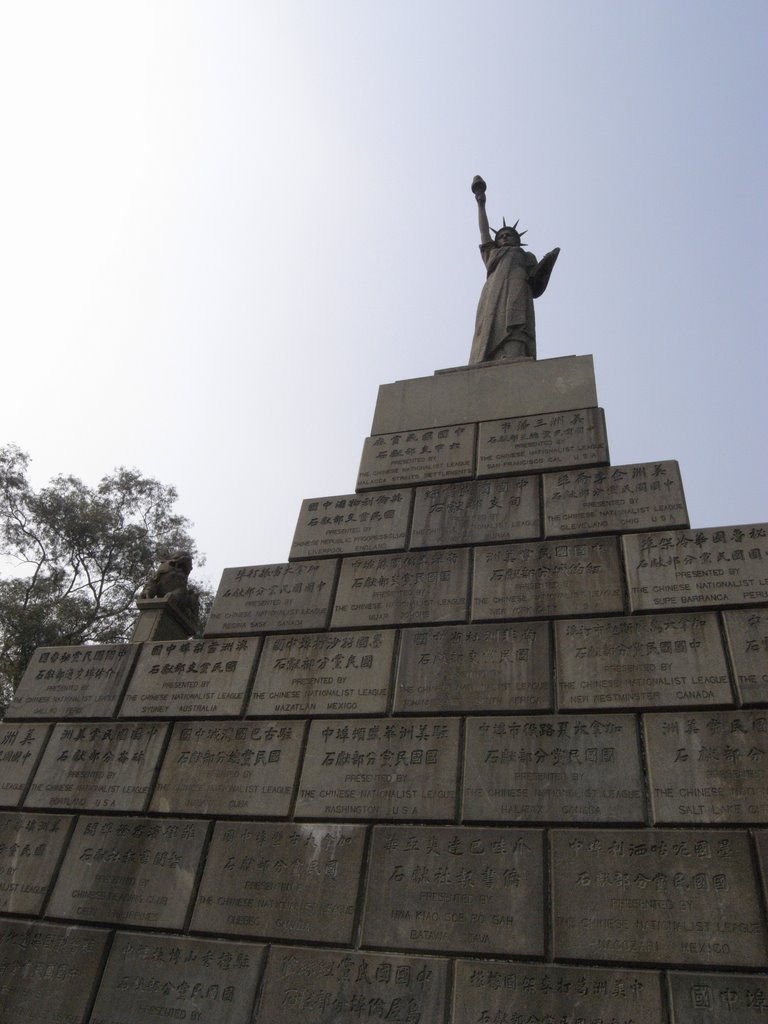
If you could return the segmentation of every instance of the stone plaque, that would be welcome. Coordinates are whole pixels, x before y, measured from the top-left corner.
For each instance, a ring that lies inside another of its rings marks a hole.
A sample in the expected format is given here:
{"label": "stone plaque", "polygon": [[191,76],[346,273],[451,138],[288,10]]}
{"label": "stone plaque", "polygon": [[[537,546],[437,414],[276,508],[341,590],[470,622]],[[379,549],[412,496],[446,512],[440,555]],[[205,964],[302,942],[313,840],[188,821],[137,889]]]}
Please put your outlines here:
{"label": "stone plaque", "polygon": [[768,704],[768,610],[756,608],[747,610],[730,611],[723,614],[727,639],[739,691],[744,704]]}
{"label": "stone plaque", "polygon": [[402,631],[396,681],[394,709],[396,713],[437,712],[544,710],[551,708],[551,663],[549,645],[549,625],[545,622],[531,622],[523,624],[496,624],[408,629]]}
{"label": "stone plaque", "polygon": [[609,460],[604,411],[597,407],[535,416],[524,416],[480,423],[478,445],[477,476],[482,477],[584,466],[606,465]]}
{"label": "stone plaque", "polygon": [[285,817],[289,813],[304,730],[304,722],[225,723],[200,721],[175,723],[150,806],[152,812],[167,813],[260,815]]}
{"label": "stone plaque", "polygon": [[768,599],[768,523],[700,530],[673,531],[625,536],[622,540],[629,585],[630,611],[639,611],[767,603]]}
{"label": "stone plaque", "polygon": [[290,553],[290,559],[317,558],[349,553],[366,553],[384,551],[401,550],[406,547],[412,495],[412,490],[394,490],[367,494],[357,494],[311,499],[303,501]]}
{"label": "stone plaque", "polygon": [[188,640],[144,644],[120,711],[120,717],[162,717],[239,716],[242,711],[247,689],[262,642],[260,638],[228,638],[224,639]]}
{"label": "stone plaque", "polygon": [[[474,1024],[478,1022],[507,1021],[556,1024],[662,1024],[668,1019],[663,1008],[661,973],[628,969],[596,969],[545,964],[465,961],[459,960],[456,965],[452,1024]],[[508,1015],[508,1009],[514,1006],[514,1016]]]}
{"label": "stone plaque", "polygon": [[543,956],[544,951],[543,832],[539,830],[427,827],[396,827],[374,827],[364,915],[363,945],[452,952]]}
{"label": "stone plaque", "polygon": [[183,929],[209,822],[181,819],[158,820],[133,817],[80,817],[65,856],[47,912],[50,917],[159,928]]}
{"label": "stone plaque", "polygon": [[472,620],[513,619],[624,611],[624,599],[616,537],[513,544],[482,549],[475,552],[472,611]]}
{"label": "stone plaque", "polygon": [[384,625],[415,624],[422,622],[451,622],[465,620],[467,613],[470,551],[466,548],[348,558],[343,559],[331,627],[376,627]]}
{"label": "stone plaque", "polygon": [[205,630],[205,635],[232,635],[295,630],[316,630],[326,628],[338,563],[334,558],[322,561],[286,563],[225,569]]}
{"label": "stone plaque", "polygon": [[379,630],[273,636],[266,639],[247,713],[251,715],[303,715],[376,714],[386,712],[392,667],[396,630]]}
{"label": "stone plaque", "polygon": [[89,1024],[145,1024],[150,1020],[165,1019],[192,1021],[201,1024],[241,1024],[249,1020],[265,956],[265,945],[161,935],[118,933],[113,943]]}
{"label": "stone plaque", "polygon": [[675,1024],[724,1024],[731,1021],[735,1024],[764,1024],[768,1010],[768,974],[740,974],[686,973],[670,972],[669,983]]}
{"label": "stone plaque", "polygon": [[645,822],[644,782],[635,716],[627,715],[603,715],[594,717],[566,716],[468,719],[464,773],[463,821],[585,822]]}
{"label": "stone plaque", "polygon": [[747,834],[717,830],[570,830],[551,831],[553,894],[553,952],[556,959],[618,961],[750,968],[765,966],[767,952],[765,931]]}
{"label": "stone plaque", "polygon": [[299,817],[356,819],[360,818],[453,820],[455,814],[460,721],[455,719],[319,720],[311,723],[295,814]]}
{"label": "stone plaque", "polygon": [[677,461],[662,462],[570,470],[544,475],[543,479],[545,535],[549,537],[688,527],[689,521],[679,468]]}
{"label": "stone plaque", "polygon": [[64,647],[38,648],[33,654],[6,715],[6,720],[36,718],[112,718],[137,653],[137,645],[128,644]]}
{"label": "stone plaque", "polygon": [[5,1024],[85,1024],[86,1016],[101,969],[110,934],[109,930],[7,920],[0,920],[0,1013]]}
{"label": "stone plaque", "polygon": [[253,935],[257,937],[346,943],[352,940],[365,831],[362,826],[336,825],[217,822],[191,924],[191,930]]}
{"label": "stone plaque", "polygon": [[538,478],[525,476],[481,481],[469,481],[416,489],[410,547],[417,548],[498,542],[540,537],[540,523]]}
{"label": "stone plaque", "polygon": [[705,824],[764,823],[768,818],[768,717],[765,712],[742,710],[737,712],[713,711],[653,714],[643,716],[654,822],[668,824]]}
{"label": "stone plaque", "polygon": [[25,790],[39,759],[43,746],[51,727],[43,724],[22,724],[0,723],[0,806],[13,807],[20,805]]}
{"label": "stone plaque", "polygon": [[24,807],[100,810],[141,811],[145,809],[169,726],[155,723],[114,723],[108,724],[58,723],[55,727],[24,803]]}
{"label": "stone plaque", "polygon": [[356,488],[360,491],[411,484],[470,478],[474,470],[475,444],[477,428],[475,424],[463,424],[372,436],[365,439]]}
{"label": "stone plaque", "polygon": [[40,912],[73,820],[73,816],[61,815],[31,814],[23,812],[0,812],[0,912],[34,916]]}
{"label": "stone plaque", "polygon": [[555,624],[558,705],[562,709],[658,707],[734,703],[716,612],[658,614],[645,616],[559,621]]}
{"label": "stone plaque", "polygon": [[352,952],[348,950],[332,950],[274,946],[271,950],[254,1024],[359,1024],[363,1020],[376,1019],[415,1024],[441,1024],[445,1017],[448,964],[447,959]]}

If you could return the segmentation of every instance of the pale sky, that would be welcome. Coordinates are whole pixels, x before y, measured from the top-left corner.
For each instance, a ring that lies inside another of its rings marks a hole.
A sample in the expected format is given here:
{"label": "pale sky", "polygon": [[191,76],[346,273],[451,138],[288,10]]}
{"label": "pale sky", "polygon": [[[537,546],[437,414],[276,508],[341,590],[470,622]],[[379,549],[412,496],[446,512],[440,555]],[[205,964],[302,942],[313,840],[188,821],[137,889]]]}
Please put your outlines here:
{"label": "pale sky", "polygon": [[58,473],[75,473],[91,484],[122,463],[176,486],[215,587],[224,567],[286,561],[302,498],[353,492],[364,439],[370,430],[378,385],[467,363],[484,272],[470,181],[477,172],[487,180],[489,221],[519,220],[537,257],[559,244],[562,254],[536,313],[539,358],[593,353],[613,464],[678,459],[693,527],[739,524],[768,519],[766,459],[766,53],[768,6],[764,0],[550,0],[546,2],[263,0],[6,1],[0,5],[0,273],[0,329],[4,344],[0,443],[14,442],[30,453],[37,485]]}

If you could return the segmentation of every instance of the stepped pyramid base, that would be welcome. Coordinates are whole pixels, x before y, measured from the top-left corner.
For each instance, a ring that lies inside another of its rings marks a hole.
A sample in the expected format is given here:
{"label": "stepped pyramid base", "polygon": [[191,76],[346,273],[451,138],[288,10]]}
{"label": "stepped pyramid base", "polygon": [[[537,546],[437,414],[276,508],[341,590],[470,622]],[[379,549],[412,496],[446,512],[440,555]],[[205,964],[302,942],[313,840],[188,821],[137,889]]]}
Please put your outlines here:
{"label": "stepped pyramid base", "polygon": [[354,492],[304,501],[287,563],[226,569],[202,639],[174,638],[107,647],[41,649],[35,653],[0,733],[0,926],[3,1023],[136,1024],[159,1018],[227,1024],[348,1024],[377,1019],[410,1024],[509,1024],[596,1021],[691,1024],[763,1021],[768,1003],[765,873],[768,868],[768,528],[764,523],[690,530],[680,472],[674,460],[613,467],[590,356],[455,368],[381,387]]}

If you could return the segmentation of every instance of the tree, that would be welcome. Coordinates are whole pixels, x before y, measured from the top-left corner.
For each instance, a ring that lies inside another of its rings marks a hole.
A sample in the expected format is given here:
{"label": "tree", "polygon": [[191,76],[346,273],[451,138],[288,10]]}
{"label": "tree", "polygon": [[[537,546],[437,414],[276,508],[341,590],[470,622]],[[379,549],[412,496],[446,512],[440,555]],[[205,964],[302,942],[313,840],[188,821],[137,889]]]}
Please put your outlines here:
{"label": "tree", "polygon": [[[118,468],[91,489],[75,476],[57,476],[36,493],[26,478],[30,457],[15,446],[0,447],[0,553],[5,559],[6,578],[0,580],[0,685],[4,683],[6,695],[16,687],[34,650],[39,646],[127,642],[136,617],[135,595],[160,560],[174,550],[188,550],[198,564],[204,564],[188,531],[192,523],[174,511],[177,490],[128,468]],[[203,612],[212,598],[210,586],[192,583],[200,597]]]}

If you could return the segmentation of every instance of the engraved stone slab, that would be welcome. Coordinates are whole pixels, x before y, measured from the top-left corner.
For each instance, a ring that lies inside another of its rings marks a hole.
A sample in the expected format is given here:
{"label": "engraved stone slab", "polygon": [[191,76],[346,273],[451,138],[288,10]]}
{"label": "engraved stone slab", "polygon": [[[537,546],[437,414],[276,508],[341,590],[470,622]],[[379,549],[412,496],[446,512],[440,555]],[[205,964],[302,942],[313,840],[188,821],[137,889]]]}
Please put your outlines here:
{"label": "engraved stone slab", "polygon": [[356,488],[359,491],[417,483],[423,483],[467,478],[473,475],[477,426],[468,423],[411,431],[375,435],[365,439]]}
{"label": "engraved stone slab", "polygon": [[20,805],[26,787],[37,764],[42,749],[51,727],[43,724],[22,724],[0,723],[0,806],[13,807]]}
{"label": "engraved stone slab", "polygon": [[0,1004],[3,1020],[9,1024],[85,1024],[86,1016],[101,969],[110,934],[108,930],[7,920],[0,920]]}
{"label": "engraved stone slab", "polygon": [[380,630],[275,636],[266,638],[247,712],[248,715],[337,715],[341,713],[373,714],[386,712],[392,668],[396,630]]}
{"label": "engraved stone slab", "polygon": [[624,536],[622,541],[629,583],[630,611],[637,611],[768,603],[768,523],[712,529],[664,532]]}
{"label": "engraved stone slab", "polygon": [[704,824],[763,823],[768,819],[768,718],[764,712],[742,710],[738,712],[714,711],[644,715],[644,721],[654,821],[660,823]]}
{"label": "engraved stone slab", "polygon": [[365,553],[403,549],[407,546],[407,536],[412,496],[412,490],[393,490],[370,494],[356,494],[310,499],[303,501],[290,553],[290,559],[317,558],[349,553]]}
{"label": "engraved stone slab", "polygon": [[558,706],[562,709],[657,707],[733,703],[733,697],[716,612],[658,614],[645,616],[557,621],[555,625]]}
{"label": "engraved stone slab", "polygon": [[459,735],[459,719],[377,719],[315,721],[311,724],[295,815],[320,818],[381,818],[451,820],[455,815]]}
{"label": "engraved stone slab", "polygon": [[231,635],[298,630],[322,629],[326,627],[338,562],[334,559],[313,562],[288,563],[225,569],[205,630],[206,635]]}
{"label": "engraved stone slab", "polygon": [[256,944],[149,934],[118,933],[113,943],[89,1024],[144,1024],[154,1018],[193,1021],[203,1024],[239,1024],[249,1019],[265,957],[265,946]]}
{"label": "engraved stone slab", "polygon": [[744,704],[764,704],[768,702],[768,610],[755,608],[747,610],[730,611],[723,614],[728,645],[734,667],[738,688]]}
{"label": "engraved stone slab", "polygon": [[580,716],[468,719],[464,779],[463,821],[576,821],[644,823],[645,817],[644,786],[638,735],[634,715],[603,715],[590,718]]}
{"label": "engraved stone slab", "polygon": [[452,622],[466,619],[467,612],[470,551],[465,548],[391,555],[347,558],[343,560],[331,626],[338,628],[357,626],[368,627],[426,622]]}
{"label": "engraved stone slab", "polygon": [[555,959],[587,959],[689,965],[763,967],[766,962],[766,940],[747,834],[733,831],[555,830],[551,832],[554,925],[553,948]]}
{"label": "engraved stone slab", "polygon": [[198,717],[202,715],[237,716],[241,714],[247,689],[262,642],[260,638],[233,638],[225,639],[189,640],[144,644],[120,711],[120,717]]}
{"label": "engraved stone slab", "polygon": [[408,629],[402,631],[396,681],[394,709],[396,713],[409,712],[548,710],[551,706],[551,666],[548,622],[531,622],[519,625],[497,624]]}
{"label": "engraved stone slab", "polygon": [[543,833],[539,830],[427,827],[406,828],[400,827],[374,827],[363,926],[363,945],[456,952],[538,956],[544,954]]}
{"label": "engraved stone slab", "polygon": [[[663,1007],[661,973],[626,969],[595,969],[524,963],[463,961],[456,962],[452,1024],[475,1024],[479,1021],[507,1021],[577,1024],[624,1022],[634,1024],[662,1024],[667,1020]],[[512,1005],[516,1016],[506,1015]]]}
{"label": "engraved stone slab", "polygon": [[105,724],[59,723],[55,727],[24,803],[24,807],[101,810],[142,811],[146,806],[167,732],[169,726],[152,723],[121,723]]}
{"label": "engraved stone slab", "polygon": [[352,940],[355,907],[366,830],[362,826],[217,822],[191,924],[191,930],[253,935],[258,937],[346,943]]}
{"label": "engraved stone slab", "polygon": [[727,1020],[740,1024],[764,1024],[768,1010],[768,974],[703,974],[673,972],[668,975],[675,1024],[724,1024]]}
{"label": "engraved stone slab", "polygon": [[472,620],[511,618],[537,618],[578,614],[625,611],[616,537],[513,544],[482,549],[475,552],[472,610]]}
{"label": "engraved stone slab", "polygon": [[271,950],[259,1006],[254,1020],[255,1024],[360,1024],[361,1019],[376,1019],[427,1024],[440,1024],[445,1016],[448,963],[446,959],[350,952],[346,950],[332,950],[274,946]]}
{"label": "engraved stone slab", "polygon": [[38,815],[21,812],[0,812],[0,912],[20,914],[36,915],[40,912],[74,817],[63,815]]}
{"label": "engraved stone slab", "polygon": [[201,721],[175,724],[152,799],[150,810],[162,813],[219,814],[246,814],[285,817],[289,812],[304,730],[304,723],[279,722],[231,723]]}
{"label": "engraved stone slab", "polygon": [[478,477],[607,464],[609,460],[604,411],[598,408],[588,408],[566,412],[503,419],[480,423],[478,446]]}
{"label": "engraved stone slab", "polygon": [[548,474],[543,477],[545,534],[550,537],[644,530],[689,526],[689,521],[678,463],[674,461],[571,470]]}
{"label": "engraved stone slab", "polygon": [[183,927],[208,827],[208,822],[180,819],[155,820],[146,818],[80,817],[66,854],[46,913],[51,917],[160,928],[179,929]]}
{"label": "engraved stone slab", "polygon": [[539,537],[541,533],[539,507],[538,478],[525,476],[481,481],[469,481],[416,489],[416,495],[410,547],[415,548],[498,542]]}
{"label": "engraved stone slab", "polygon": [[124,685],[129,674],[137,653],[136,645],[128,644],[38,648],[31,658],[11,705],[6,714],[6,720],[33,718],[108,718],[113,716]]}

